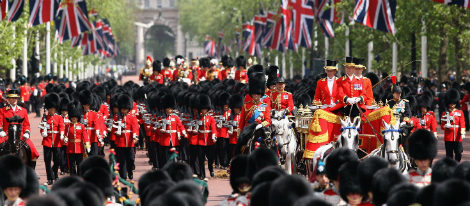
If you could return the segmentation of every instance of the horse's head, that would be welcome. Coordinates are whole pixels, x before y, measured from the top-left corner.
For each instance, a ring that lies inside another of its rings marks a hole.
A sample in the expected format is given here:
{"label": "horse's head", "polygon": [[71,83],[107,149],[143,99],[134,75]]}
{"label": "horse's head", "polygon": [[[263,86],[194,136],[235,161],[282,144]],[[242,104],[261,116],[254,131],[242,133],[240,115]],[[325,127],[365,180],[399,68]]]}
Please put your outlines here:
{"label": "horse's head", "polygon": [[359,133],[361,121],[360,117],[355,117],[353,121],[351,122],[350,118],[348,117],[347,116],[345,120],[340,119],[342,125],[340,138],[338,140],[340,147],[343,147],[354,150],[357,150],[359,142]]}
{"label": "horse's head", "polygon": [[384,150],[385,156],[390,164],[392,165],[396,165],[398,163],[399,159],[400,134],[401,130],[400,129],[400,122],[396,120],[395,124],[389,124],[384,121],[386,120],[383,120],[384,130],[382,130],[384,145]]}
{"label": "horse's head", "polygon": [[274,120],[275,119],[280,120],[284,118],[286,113],[286,110],[279,110],[281,111],[276,110],[272,110],[271,114],[272,118],[270,119]]}
{"label": "horse's head", "polygon": [[292,128],[293,122],[289,120],[286,116],[283,116],[283,118],[279,120],[280,119],[272,119],[272,122],[270,127],[272,132],[272,136],[275,137],[276,140],[282,153],[284,154],[288,151],[286,149],[288,144],[290,143],[291,139],[289,130]]}

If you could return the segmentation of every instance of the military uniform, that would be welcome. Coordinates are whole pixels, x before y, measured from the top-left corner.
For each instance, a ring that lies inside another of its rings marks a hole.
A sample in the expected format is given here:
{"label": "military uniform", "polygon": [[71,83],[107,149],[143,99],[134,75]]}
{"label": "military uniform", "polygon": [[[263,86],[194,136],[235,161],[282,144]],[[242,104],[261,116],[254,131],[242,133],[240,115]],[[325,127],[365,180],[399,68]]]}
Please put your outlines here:
{"label": "military uniform", "polygon": [[328,78],[323,78],[317,81],[317,85],[316,87],[314,99],[318,102],[321,102],[321,104],[328,105],[334,104],[338,102],[338,86],[337,82],[336,82],[338,78],[336,77],[331,78],[331,79],[327,77]]}
{"label": "military uniform", "polygon": [[406,175],[410,183],[411,183],[419,187],[423,187],[431,184],[432,171],[431,167],[432,161],[437,155],[437,139],[431,131],[423,129],[420,129],[411,134],[408,139],[408,152],[410,157],[415,160],[429,160],[429,165],[422,168],[416,168],[410,169]]}
{"label": "military uniform", "polygon": [[78,174],[78,167],[83,159],[83,155],[86,151],[86,149],[90,149],[90,141],[87,134],[85,126],[82,124],[77,122],[76,124],[72,123],[68,124],[65,128],[65,132],[67,143],[66,142],[67,148],[67,154],[70,174],[75,175],[73,174]]}
{"label": "military uniform", "polygon": [[139,76],[139,80],[144,81],[144,84],[147,84],[149,80],[149,78],[152,73],[152,65],[153,59],[149,56],[147,56],[146,60],[146,64],[144,68],[141,69]]}
{"label": "military uniform", "polygon": [[206,177],[204,163],[207,156],[208,162],[208,168],[212,177],[214,173],[213,164],[215,160],[215,145],[217,134],[217,130],[215,121],[213,116],[208,113],[205,114],[201,114],[200,118],[197,122],[198,126],[198,143],[199,147],[198,158],[199,173],[202,179]]}
{"label": "military uniform", "polygon": [[161,127],[159,131],[160,135],[159,139],[160,151],[159,155],[160,159],[159,162],[164,166],[168,160],[170,156],[170,150],[173,146],[179,150],[180,143],[180,139],[182,136],[187,134],[178,116],[173,113],[173,114],[168,115],[161,120]]}
{"label": "military uniform", "polygon": [[432,170],[431,168],[426,169],[428,170],[422,171],[418,168],[414,169],[410,169],[406,175],[407,179],[408,177],[409,182],[421,188],[430,184],[431,184]]}
{"label": "military uniform", "polygon": [[293,111],[294,107],[294,105],[292,95],[290,92],[284,91],[280,92],[278,91],[274,91],[272,95],[272,109],[278,110],[278,111],[287,109],[289,112],[289,113]]}

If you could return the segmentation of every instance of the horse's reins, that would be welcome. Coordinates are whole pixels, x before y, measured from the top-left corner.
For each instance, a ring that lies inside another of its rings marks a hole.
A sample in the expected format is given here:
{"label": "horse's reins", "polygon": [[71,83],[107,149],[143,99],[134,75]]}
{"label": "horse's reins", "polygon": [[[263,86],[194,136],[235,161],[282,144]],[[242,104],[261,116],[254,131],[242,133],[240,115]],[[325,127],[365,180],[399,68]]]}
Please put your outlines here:
{"label": "horse's reins", "polygon": [[372,130],[375,134],[375,135],[377,142],[381,142],[380,141],[378,137],[379,134],[372,125],[368,119],[362,111],[362,110],[358,105],[357,103],[355,104],[361,115],[364,116],[365,119],[367,123],[368,123]]}

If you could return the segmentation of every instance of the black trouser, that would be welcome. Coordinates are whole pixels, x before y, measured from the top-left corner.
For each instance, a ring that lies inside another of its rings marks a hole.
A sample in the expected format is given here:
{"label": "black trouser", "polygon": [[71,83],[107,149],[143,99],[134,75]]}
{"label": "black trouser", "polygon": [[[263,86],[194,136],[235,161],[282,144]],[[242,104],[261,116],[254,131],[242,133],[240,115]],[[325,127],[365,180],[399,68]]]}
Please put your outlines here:
{"label": "black trouser", "polygon": [[30,101],[25,101],[24,104],[25,109],[26,109],[28,114],[29,114],[31,110],[30,107]]}
{"label": "black trouser", "polygon": [[[171,154],[170,149],[174,146],[164,146],[160,145],[159,147],[158,158],[159,169],[163,168],[168,161],[170,157]],[[179,146],[175,146],[176,149],[179,153],[180,149]]]}
{"label": "black trouser", "polygon": [[463,110],[464,116],[465,121],[466,131],[469,131],[470,128],[469,115],[468,111]]}
{"label": "black trouser", "polygon": [[231,160],[234,156],[234,152],[236,145],[237,144],[228,144],[228,154],[229,164]]}
{"label": "black trouser", "polygon": [[61,151],[60,149],[61,155],[60,153],[61,159],[61,164],[60,168],[61,172],[62,172],[66,173],[70,171],[68,171],[67,160],[67,156],[66,152],[67,146],[62,146]]}
{"label": "black trouser", "polygon": [[140,148],[144,148],[144,143],[147,138],[146,135],[145,129],[145,125],[143,123],[141,126],[140,124],[139,131],[138,141],[138,145]]}
{"label": "black trouser", "polygon": [[179,152],[180,152],[179,154],[181,159],[186,162],[189,162],[189,150],[188,152],[189,143],[187,138],[181,138],[180,142],[179,140],[180,145]]}
{"label": "black trouser", "polygon": [[454,152],[455,154],[455,160],[459,162],[461,161],[463,149],[462,142],[454,141],[445,141],[446,157],[448,157],[452,159],[454,158]]}
{"label": "black trouser", "polygon": [[133,147],[117,147],[116,150],[117,158],[117,162],[118,162],[120,167],[119,172],[120,177],[126,179],[126,178],[131,179],[133,179],[133,175],[134,161],[135,156]]}
{"label": "black trouser", "polygon": [[155,168],[159,168],[158,166],[157,155],[158,147],[158,143],[156,142],[150,142],[148,146],[148,153],[149,159],[154,169]]}
{"label": "black trouser", "polygon": [[100,151],[100,149],[98,145],[98,142],[93,142],[91,143],[91,147],[90,151],[89,156],[99,155]]}
{"label": "black trouser", "polygon": [[83,159],[83,154],[68,154],[67,153],[68,159],[69,170],[71,175],[75,175],[78,174],[80,164]]}
{"label": "black trouser", "polygon": [[[57,178],[58,178],[58,171],[60,164],[60,152],[61,148],[59,147],[49,147],[43,146],[43,151],[44,155],[45,167],[48,181],[49,180],[53,180]],[[51,168],[51,159],[54,163],[54,164]]]}
{"label": "black trouser", "polygon": [[189,164],[191,167],[193,171],[193,174],[197,174],[195,175],[199,176],[202,175],[198,172],[200,172],[199,168],[198,159],[199,146],[195,145],[189,145]]}
{"label": "black trouser", "polygon": [[206,177],[205,172],[205,168],[204,163],[207,156],[208,164],[208,168],[210,172],[213,172],[213,166],[215,158],[215,145],[210,145],[212,146],[199,146],[198,157],[199,173],[201,178],[205,178]]}
{"label": "black trouser", "polygon": [[227,167],[229,162],[228,155],[228,150],[227,145],[228,147],[229,138],[218,137],[217,140],[216,144],[217,146],[217,153],[220,165],[220,166],[225,167]]}
{"label": "black trouser", "polygon": [[40,117],[40,105],[41,107],[40,99],[38,98],[33,98],[35,99],[30,99],[32,107],[33,112],[37,113],[36,114],[36,117]]}

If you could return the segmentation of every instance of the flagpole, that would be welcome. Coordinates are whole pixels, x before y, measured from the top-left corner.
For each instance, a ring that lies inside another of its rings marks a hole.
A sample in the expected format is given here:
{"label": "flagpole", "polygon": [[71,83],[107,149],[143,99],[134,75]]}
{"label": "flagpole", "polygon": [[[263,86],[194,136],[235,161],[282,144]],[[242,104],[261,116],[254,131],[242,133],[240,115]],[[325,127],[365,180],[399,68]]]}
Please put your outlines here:
{"label": "flagpole", "polygon": [[368,46],[368,57],[367,68],[369,72],[372,72],[372,68],[373,56],[373,41],[369,41]]}
{"label": "flagpole", "polygon": [[305,75],[305,63],[304,65],[305,59],[305,48],[303,47],[301,48],[302,52],[301,50],[302,54],[302,62],[301,62],[302,64],[301,69],[302,67],[301,74],[303,78]]}
{"label": "flagpole", "polygon": [[325,44],[325,59],[328,59],[329,53],[329,38],[325,36],[324,38]]}
{"label": "flagpole", "polygon": [[286,78],[286,58],[285,54],[286,55],[284,51],[282,54],[282,59],[281,63],[282,69],[282,77]]}
{"label": "flagpole", "polygon": [[289,74],[289,78],[292,79],[293,79],[293,60],[292,56],[294,55],[291,54],[289,59],[290,61]]}
{"label": "flagpole", "polygon": [[349,35],[350,33],[348,24],[346,22],[345,31],[346,40],[345,45],[345,55],[346,57],[350,56],[350,42]]}
{"label": "flagpole", "polygon": [[62,62],[63,58],[63,52],[64,51],[60,50],[60,58],[61,62],[60,60],[59,70],[59,74],[60,78],[64,78],[63,61]]}
{"label": "flagpole", "polygon": [[28,26],[27,28],[27,24],[25,21],[24,26],[25,27],[24,34],[24,38],[23,51],[23,55],[22,76],[23,74],[26,78],[28,75],[27,58],[28,45],[27,32]]}
{"label": "flagpole", "polygon": [[[65,58],[65,77],[68,78],[69,78],[69,59],[67,58]],[[61,50],[61,58],[63,53]]]}
{"label": "flagpole", "polygon": [[421,75],[423,78],[427,78],[428,77],[427,60],[427,42],[426,27],[424,19],[422,21],[422,27],[421,46]]}
{"label": "flagpole", "polygon": [[46,25],[46,74],[52,73],[51,72],[51,68],[50,64],[51,60],[50,61],[51,55],[50,46],[50,22],[47,22]]}
{"label": "flagpole", "polygon": [[[12,64],[12,69],[10,71],[10,78],[12,81],[16,80],[16,62],[15,58],[12,58],[11,62]],[[12,24],[12,35],[14,42],[16,38],[16,28],[14,24]]]}
{"label": "flagpole", "polygon": [[39,31],[36,32],[35,45],[35,53],[34,51],[35,55],[34,53],[35,58],[37,57],[38,62],[40,62],[40,55],[39,40],[40,42],[39,37],[40,39],[39,34],[40,36]]}
{"label": "flagpole", "polygon": [[392,47],[392,74],[396,76],[397,74],[397,55],[398,57],[397,52],[397,43],[395,42],[393,42]]}

